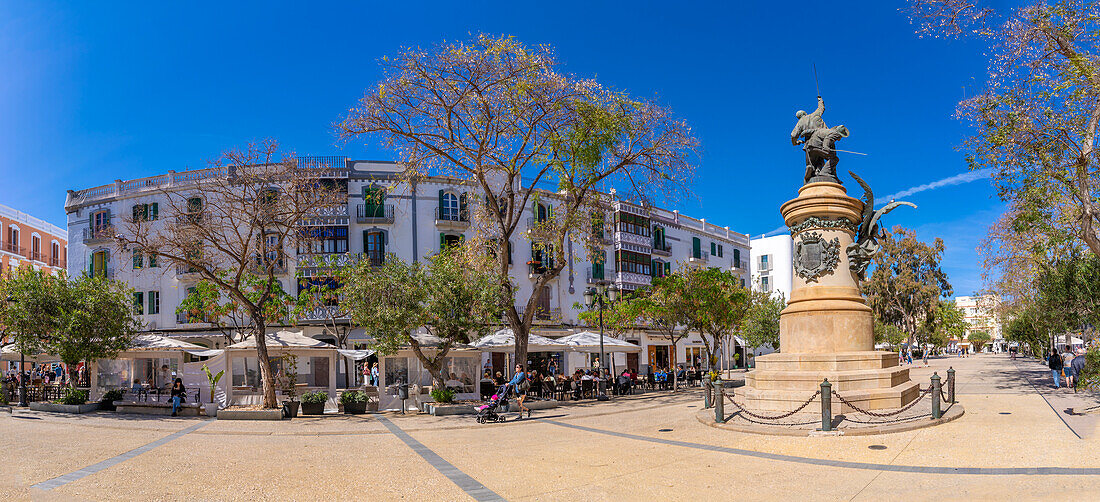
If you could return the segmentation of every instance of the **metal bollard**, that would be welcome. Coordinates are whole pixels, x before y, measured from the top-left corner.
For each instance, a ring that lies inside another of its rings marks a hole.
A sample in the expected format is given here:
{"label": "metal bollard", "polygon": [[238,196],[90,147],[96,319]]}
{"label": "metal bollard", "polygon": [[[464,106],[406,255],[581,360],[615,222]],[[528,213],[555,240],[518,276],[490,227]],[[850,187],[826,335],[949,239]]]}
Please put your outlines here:
{"label": "metal bollard", "polygon": [[947,379],[947,387],[948,385],[947,396],[948,401],[951,405],[956,403],[955,386],[955,371],[953,367],[949,367]]}
{"label": "metal bollard", "polygon": [[712,407],[712,402],[713,384],[709,377],[704,380],[704,409],[708,409]]}
{"label": "metal bollard", "polygon": [[941,377],[939,377],[937,373],[934,373],[931,378],[932,394],[932,419],[938,419],[942,416],[941,407]]}
{"label": "metal bollard", "polygon": [[715,386],[715,393],[713,402],[715,413],[715,423],[725,423],[724,408],[724,388],[720,379],[714,382]]}
{"label": "metal bollard", "polygon": [[831,386],[826,377],[820,385],[821,409],[822,431],[832,431],[831,420]]}

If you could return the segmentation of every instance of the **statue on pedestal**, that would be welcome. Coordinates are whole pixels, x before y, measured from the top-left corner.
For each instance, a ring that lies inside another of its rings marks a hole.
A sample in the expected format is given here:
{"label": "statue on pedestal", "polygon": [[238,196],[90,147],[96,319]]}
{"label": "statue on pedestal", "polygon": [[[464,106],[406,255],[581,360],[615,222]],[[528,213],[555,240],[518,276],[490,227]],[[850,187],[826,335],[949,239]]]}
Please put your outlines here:
{"label": "statue on pedestal", "polygon": [[836,174],[836,167],[839,160],[834,145],[836,141],[849,136],[849,131],[845,126],[839,125],[831,128],[827,127],[823,120],[824,105],[822,97],[818,95],[818,106],[814,112],[807,114],[803,109],[796,112],[797,123],[791,133],[791,139],[792,145],[802,145],[805,153],[806,164],[805,183],[818,182],[826,182],[841,183]]}
{"label": "statue on pedestal", "polygon": [[862,217],[853,243],[849,244],[846,249],[849,260],[850,270],[856,274],[858,280],[863,281],[866,274],[866,270],[874,256],[879,250],[878,238],[882,232],[879,228],[879,222],[880,218],[902,204],[917,208],[915,204],[903,201],[892,201],[878,211],[874,210],[874,196],[868,184],[857,175],[850,171],[848,172],[860,185],[864,191],[862,199],[864,206]]}

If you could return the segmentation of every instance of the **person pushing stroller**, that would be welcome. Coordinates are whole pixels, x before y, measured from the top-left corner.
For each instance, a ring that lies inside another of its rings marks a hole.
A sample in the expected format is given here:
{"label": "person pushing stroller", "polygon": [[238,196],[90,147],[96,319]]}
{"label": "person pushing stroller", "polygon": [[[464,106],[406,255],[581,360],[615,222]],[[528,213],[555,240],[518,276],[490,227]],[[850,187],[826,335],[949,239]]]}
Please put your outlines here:
{"label": "person pushing stroller", "polygon": [[[515,374],[511,380],[500,387],[487,404],[479,407],[477,420],[480,423],[505,421],[497,412],[507,406],[507,399],[510,393],[515,393],[519,407],[519,418],[522,418],[523,411],[526,407],[522,405],[531,384],[521,364],[517,364]],[[531,410],[527,408],[529,418]]]}
{"label": "person pushing stroller", "polygon": [[514,392],[517,397],[517,402],[519,409],[519,414],[518,418],[522,418],[524,409],[526,409],[528,414],[529,419],[531,415],[531,410],[523,405],[526,398],[528,390],[530,389],[530,381],[525,370],[521,364],[516,364],[515,369],[515,373],[513,377],[504,387],[504,392],[501,394],[506,396],[509,389]]}

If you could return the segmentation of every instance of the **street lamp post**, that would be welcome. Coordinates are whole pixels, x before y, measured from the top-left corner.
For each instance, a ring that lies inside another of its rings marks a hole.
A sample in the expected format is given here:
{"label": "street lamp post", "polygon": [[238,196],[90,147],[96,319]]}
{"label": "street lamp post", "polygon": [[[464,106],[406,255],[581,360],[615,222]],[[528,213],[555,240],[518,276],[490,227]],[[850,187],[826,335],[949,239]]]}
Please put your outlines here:
{"label": "street lamp post", "polygon": [[[619,292],[618,288],[613,285],[609,287],[601,283],[595,288],[588,288],[584,294],[585,303],[588,308],[598,306],[600,345],[600,370],[603,370],[603,365],[606,364],[604,341],[604,330],[603,311],[608,305],[617,301]],[[599,379],[599,394],[596,399],[600,401],[605,401],[609,399],[606,393],[606,376]]]}
{"label": "street lamp post", "polygon": [[27,399],[26,376],[25,372],[25,356],[21,350],[20,355],[19,380],[20,380],[20,390],[19,407],[28,407]]}

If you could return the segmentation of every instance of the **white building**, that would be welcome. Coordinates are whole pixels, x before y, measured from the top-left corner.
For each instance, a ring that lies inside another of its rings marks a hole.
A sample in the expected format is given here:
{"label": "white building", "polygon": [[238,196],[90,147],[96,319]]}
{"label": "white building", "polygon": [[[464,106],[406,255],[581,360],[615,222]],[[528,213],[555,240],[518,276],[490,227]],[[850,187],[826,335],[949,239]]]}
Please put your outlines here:
{"label": "white building", "polygon": [[[345,254],[352,258],[381,260],[390,252],[407,261],[421,260],[472,232],[468,205],[482,194],[449,177],[427,177],[411,185],[400,178],[401,165],[389,162],[347,160],[343,157],[310,157],[300,159],[300,165],[328,170],[325,175],[347,185],[347,204],[310,228],[319,238],[310,253]],[[559,277],[549,284],[536,317],[536,333],[546,336],[559,336],[581,330],[573,304],[583,304],[584,289],[605,280],[631,291],[681,266],[702,266],[730,270],[740,275],[743,286],[749,282],[749,238],[744,234],[669,210],[614,200],[614,231],[606,241],[606,264],[595,265],[579,243],[569,243],[566,253],[569,261]],[[199,278],[189,271],[137,259],[115,247],[108,230],[113,220],[139,212],[151,219],[176,217],[159,213],[164,191],[196,191],[196,181],[213,174],[208,170],[195,170],[114,183],[69,193],[66,203],[69,243],[68,273],[99,273],[127,283],[135,289],[135,302],[146,329],[213,348],[222,348],[225,340],[209,326],[176,314],[176,308]],[[669,366],[670,342],[638,332],[626,338],[642,346],[641,354],[620,354],[614,363],[644,370],[651,366]],[[512,279],[520,286],[516,297],[522,301],[531,293],[535,268],[527,263],[539,255],[522,236],[526,226],[522,224],[514,235]],[[296,250],[287,250],[291,258],[280,280],[285,290],[295,295],[303,282],[323,278],[324,271],[295,266]],[[679,344],[675,363],[705,361],[702,339],[694,335]],[[305,334],[333,343],[335,338],[325,333],[320,312],[305,320]],[[368,339],[361,329],[350,331],[349,347],[365,345]],[[527,225],[544,215],[547,208],[531,207]],[[555,194],[545,193],[541,200],[553,205]],[[569,367],[560,360],[558,368]],[[564,355],[548,355],[557,360]]]}
{"label": "white building", "polygon": [[1000,303],[1000,298],[995,295],[981,295],[979,296],[961,296],[954,299],[956,306],[963,312],[964,320],[970,325],[966,334],[967,338],[973,331],[986,331],[990,336],[991,340],[988,346],[990,351],[1006,351],[1006,343],[1003,336],[1001,320],[994,310]]}
{"label": "white building", "polygon": [[791,294],[793,281],[793,239],[787,232],[777,236],[756,238],[751,240],[751,273],[753,289],[757,291],[782,293],[788,300]]}

